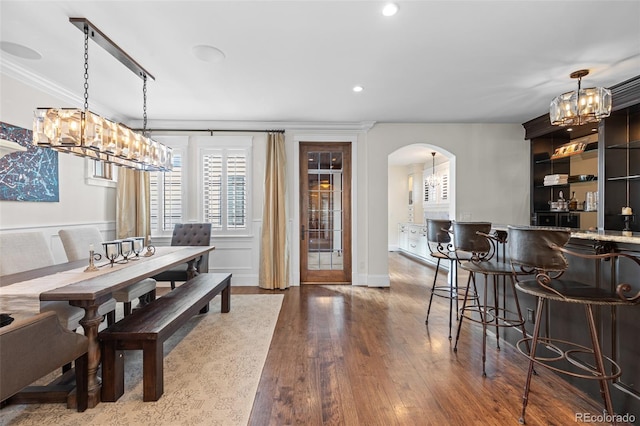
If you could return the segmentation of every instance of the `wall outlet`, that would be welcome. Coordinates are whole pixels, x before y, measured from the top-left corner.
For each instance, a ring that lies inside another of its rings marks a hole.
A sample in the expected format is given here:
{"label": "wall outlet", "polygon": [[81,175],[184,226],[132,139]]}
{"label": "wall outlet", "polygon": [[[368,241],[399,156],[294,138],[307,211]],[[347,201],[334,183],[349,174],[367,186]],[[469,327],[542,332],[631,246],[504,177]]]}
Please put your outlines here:
{"label": "wall outlet", "polygon": [[527,309],[527,319],[530,323],[535,324],[535,310],[528,308]]}

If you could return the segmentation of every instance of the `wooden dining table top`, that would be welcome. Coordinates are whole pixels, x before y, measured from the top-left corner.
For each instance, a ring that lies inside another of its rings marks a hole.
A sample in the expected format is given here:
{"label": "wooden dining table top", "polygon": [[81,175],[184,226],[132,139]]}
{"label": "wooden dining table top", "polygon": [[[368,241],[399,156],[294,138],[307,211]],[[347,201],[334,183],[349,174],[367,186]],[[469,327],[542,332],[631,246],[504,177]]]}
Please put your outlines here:
{"label": "wooden dining table top", "polygon": [[39,301],[92,301],[108,299],[113,292],[163,271],[192,260],[215,248],[211,246],[169,246],[167,247],[157,247],[155,255],[147,257],[142,256],[137,260],[130,260],[126,263],[116,263],[112,266],[106,261],[96,262],[97,271],[89,272],[84,271],[88,264],[88,259],[54,265],[0,277],[0,307],[3,312],[19,311],[25,313],[30,311],[39,312]]}

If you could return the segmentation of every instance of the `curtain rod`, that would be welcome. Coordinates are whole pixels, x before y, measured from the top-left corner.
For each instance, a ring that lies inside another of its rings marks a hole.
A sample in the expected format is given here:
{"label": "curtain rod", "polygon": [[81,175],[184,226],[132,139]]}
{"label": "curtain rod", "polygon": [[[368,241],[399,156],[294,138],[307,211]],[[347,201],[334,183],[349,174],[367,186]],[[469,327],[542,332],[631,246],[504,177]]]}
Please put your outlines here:
{"label": "curtain rod", "polygon": [[258,129],[155,129],[134,129],[133,130],[141,132],[145,131],[150,133],[159,132],[203,132],[210,133],[212,136],[214,132],[247,132],[270,133],[285,133],[285,129],[256,130]]}

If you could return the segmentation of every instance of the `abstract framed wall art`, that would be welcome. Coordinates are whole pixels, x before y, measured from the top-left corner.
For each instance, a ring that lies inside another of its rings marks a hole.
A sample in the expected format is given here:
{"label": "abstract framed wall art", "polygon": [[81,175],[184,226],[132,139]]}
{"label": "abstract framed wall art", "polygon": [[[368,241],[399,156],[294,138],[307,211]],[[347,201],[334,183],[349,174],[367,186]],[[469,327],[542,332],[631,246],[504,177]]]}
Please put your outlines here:
{"label": "abstract framed wall art", "polygon": [[51,149],[38,147],[32,144],[32,131],[5,123],[0,121],[0,139],[16,142],[28,149],[23,152],[16,152],[8,154],[0,158],[0,201],[59,202],[58,153]]}

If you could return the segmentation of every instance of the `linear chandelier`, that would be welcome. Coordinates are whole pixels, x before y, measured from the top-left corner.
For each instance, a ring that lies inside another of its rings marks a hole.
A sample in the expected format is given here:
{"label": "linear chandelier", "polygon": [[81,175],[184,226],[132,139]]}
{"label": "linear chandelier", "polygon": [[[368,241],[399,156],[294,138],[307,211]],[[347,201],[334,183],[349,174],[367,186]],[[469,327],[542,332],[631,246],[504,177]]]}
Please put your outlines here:
{"label": "linear chandelier", "polygon": [[581,89],[581,78],[589,74],[589,70],[583,69],[574,72],[570,74],[570,78],[578,79],[578,90],[565,93],[554,98],[550,105],[550,120],[552,125],[564,126],[573,125],[579,125],[596,122],[609,116],[611,111],[611,102],[612,98],[611,91],[602,87],[598,87]]}
{"label": "linear chandelier", "polygon": [[[33,126],[33,144],[117,165],[144,171],[172,171],[172,149],[147,137],[146,85],[148,77],[154,78],[91,23],[83,18],[70,18],[70,22],[84,32],[84,109],[70,108],[36,108]],[[101,117],[88,110],[88,41],[90,36],[101,46],[143,79],[143,133],[136,132],[124,125]]]}

